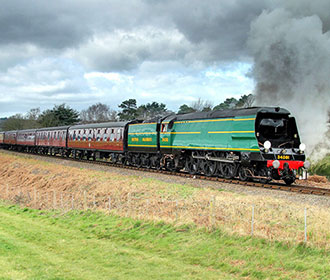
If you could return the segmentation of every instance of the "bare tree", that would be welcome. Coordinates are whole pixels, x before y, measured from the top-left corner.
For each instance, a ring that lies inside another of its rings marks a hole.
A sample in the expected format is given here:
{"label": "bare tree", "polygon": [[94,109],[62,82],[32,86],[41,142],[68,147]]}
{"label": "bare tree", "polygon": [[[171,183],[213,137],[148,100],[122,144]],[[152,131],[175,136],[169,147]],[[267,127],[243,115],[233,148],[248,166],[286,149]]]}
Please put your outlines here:
{"label": "bare tree", "polygon": [[111,110],[109,106],[105,104],[100,103],[96,103],[96,104],[90,106],[88,109],[81,111],[80,115],[82,122],[89,123],[99,122],[112,121],[116,121],[117,117],[117,112],[113,110]]}
{"label": "bare tree", "polygon": [[245,103],[245,108],[250,107],[252,107],[255,101],[255,95],[251,94],[249,94],[247,99]]}
{"label": "bare tree", "polygon": [[190,107],[195,111],[208,111],[212,110],[213,105],[212,102],[205,100],[200,99],[202,98],[198,98],[198,100],[192,103]]}
{"label": "bare tree", "polygon": [[33,108],[29,110],[26,115],[26,119],[31,120],[37,121],[41,113],[40,108]]}

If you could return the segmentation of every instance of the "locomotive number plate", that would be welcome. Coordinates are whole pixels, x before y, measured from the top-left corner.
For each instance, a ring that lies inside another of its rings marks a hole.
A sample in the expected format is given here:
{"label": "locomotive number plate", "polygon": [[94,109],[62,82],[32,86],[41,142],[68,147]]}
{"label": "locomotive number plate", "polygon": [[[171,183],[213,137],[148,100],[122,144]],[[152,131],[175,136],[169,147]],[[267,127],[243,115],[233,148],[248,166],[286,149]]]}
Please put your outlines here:
{"label": "locomotive number plate", "polygon": [[292,156],[290,155],[277,155],[277,159],[280,160],[291,160],[292,158]]}

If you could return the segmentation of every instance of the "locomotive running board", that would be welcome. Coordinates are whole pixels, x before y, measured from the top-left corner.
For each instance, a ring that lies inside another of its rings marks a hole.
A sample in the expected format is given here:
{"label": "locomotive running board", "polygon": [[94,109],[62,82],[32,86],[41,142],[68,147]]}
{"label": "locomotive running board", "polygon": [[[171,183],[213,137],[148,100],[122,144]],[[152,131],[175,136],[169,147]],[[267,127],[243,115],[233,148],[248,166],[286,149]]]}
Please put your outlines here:
{"label": "locomotive running board", "polygon": [[209,157],[207,154],[205,157],[201,156],[198,156],[192,155],[192,158],[199,159],[206,159],[212,161],[222,162],[229,163],[234,163],[236,162],[235,160],[221,159],[223,158]]}

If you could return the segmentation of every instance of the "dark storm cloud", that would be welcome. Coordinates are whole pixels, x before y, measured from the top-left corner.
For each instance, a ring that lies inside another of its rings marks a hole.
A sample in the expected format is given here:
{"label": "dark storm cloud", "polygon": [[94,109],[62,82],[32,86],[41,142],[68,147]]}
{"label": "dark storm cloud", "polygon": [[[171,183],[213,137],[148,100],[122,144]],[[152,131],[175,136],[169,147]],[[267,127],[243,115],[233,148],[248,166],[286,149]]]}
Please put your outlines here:
{"label": "dark storm cloud", "polygon": [[75,47],[94,34],[100,31],[110,31],[117,28],[129,28],[144,21],[146,9],[140,1],[132,0],[126,1],[124,6],[122,1],[114,0],[110,1],[104,0],[85,1],[83,0],[73,0],[69,1],[65,0],[50,1],[38,0],[25,1],[19,0],[12,0],[8,1],[2,1],[0,13],[0,44],[8,44],[33,43],[41,47],[58,48]]}
{"label": "dark storm cloud", "polygon": [[[129,26],[113,30],[122,32],[109,32],[101,35],[95,34],[88,43],[81,46],[77,53],[81,60],[90,68],[105,71],[116,71],[131,70],[136,68],[145,61],[163,61],[176,60],[188,65],[198,61],[208,64],[212,64],[227,61],[247,60],[248,56],[245,44],[251,20],[261,13],[266,1],[230,1],[226,3],[212,0],[206,1],[181,1],[145,1],[144,14],[148,14],[147,19],[140,17],[133,17],[136,22],[135,27]],[[106,45],[99,44],[101,37],[105,38]]]}
{"label": "dark storm cloud", "polygon": [[[85,50],[103,36],[107,38],[115,38],[118,30],[130,33],[119,42],[108,52],[102,50],[101,54],[91,51],[83,52],[85,65],[94,70],[130,70],[136,68],[143,60],[183,60],[186,64],[197,60],[208,63],[226,60],[236,60],[246,56],[245,43],[251,20],[261,13],[267,1],[259,0],[221,1],[215,0],[201,1],[197,0],[145,1],[141,0],[111,1],[104,0],[86,1],[77,0],[69,1],[65,0],[51,1],[38,0],[32,1],[11,0],[2,2],[0,13],[0,47],[11,45],[13,49],[24,44],[30,44],[42,50],[48,49],[59,53],[68,49],[73,53],[81,48]],[[156,32],[148,32],[133,40],[129,37],[139,29],[140,33],[148,27],[153,27]],[[171,34],[181,34],[183,38],[178,42],[171,41]],[[166,32],[170,45],[165,38],[158,38],[157,33]],[[144,45],[145,40],[149,42],[149,46]]]}
{"label": "dark storm cloud", "polygon": [[198,46],[200,44],[207,48],[208,53],[204,59],[208,61],[229,60],[236,60],[247,54],[245,44],[250,26],[250,21],[260,14],[267,1],[261,0],[257,0],[251,1],[247,0],[233,1],[224,1],[212,0],[208,1],[190,0],[180,1],[170,1],[171,5],[164,4],[164,12],[170,16],[178,29],[184,34],[189,41]]}
{"label": "dark storm cloud", "polygon": [[85,25],[83,20],[84,16],[78,13],[82,9],[75,9],[74,4],[68,9],[61,9],[61,1],[5,1],[2,5],[0,12],[0,44],[14,44],[31,43],[42,47],[55,48],[62,48],[75,45],[83,40],[88,36],[90,32],[89,28]]}

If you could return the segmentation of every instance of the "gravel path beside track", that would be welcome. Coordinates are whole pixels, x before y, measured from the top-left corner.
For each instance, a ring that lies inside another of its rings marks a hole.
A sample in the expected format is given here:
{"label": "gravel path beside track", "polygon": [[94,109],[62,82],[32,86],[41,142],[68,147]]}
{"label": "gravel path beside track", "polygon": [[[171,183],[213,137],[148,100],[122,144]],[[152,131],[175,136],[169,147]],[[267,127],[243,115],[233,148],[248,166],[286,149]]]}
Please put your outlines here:
{"label": "gravel path beside track", "polygon": [[1,152],[22,157],[38,159],[47,162],[49,162],[77,168],[82,168],[90,170],[102,171],[115,173],[123,175],[134,176],[139,176],[145,178],[152,178],[169,183],[186,184],[199,188],[209,188],[223,190],[244,195],[253,195],[263,197],[269,197],[277,199],[284,199],[298,204],[320,206],[325,207],[330,209],[330,197],[325,197],[313,195],[308,195],[283,191],[259,188],[247,186],[240,186],[235,184],[207,181],[198,179],[194,179],[177,176],[158,173],[146,172],[115,167],[87,163],[67,160],[59,158],[46,157],[35,155],[25,154],[3,150],[0,151]]}

